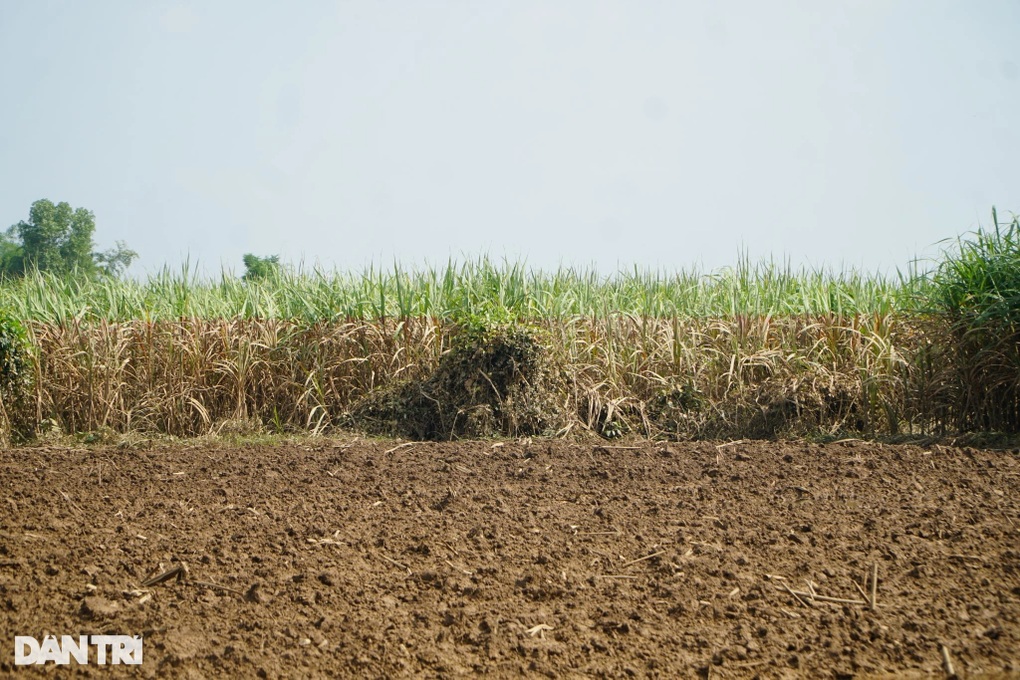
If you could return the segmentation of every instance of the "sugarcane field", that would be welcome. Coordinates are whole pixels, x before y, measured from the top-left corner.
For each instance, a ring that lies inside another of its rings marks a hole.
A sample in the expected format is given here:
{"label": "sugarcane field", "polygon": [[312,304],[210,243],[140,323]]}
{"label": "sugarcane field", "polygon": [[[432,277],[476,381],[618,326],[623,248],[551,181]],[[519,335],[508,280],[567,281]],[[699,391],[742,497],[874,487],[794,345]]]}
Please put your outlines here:
{"label": "sugarcane field", "polygon": [[1020,127],[1020,7],[1015,0],[838,2],[597,0],[432,2],[346,0],[85,2],[0,1],[0,566],[0,677],[201,679],[454,678],[691,678],[697,680],[1020,680]]}

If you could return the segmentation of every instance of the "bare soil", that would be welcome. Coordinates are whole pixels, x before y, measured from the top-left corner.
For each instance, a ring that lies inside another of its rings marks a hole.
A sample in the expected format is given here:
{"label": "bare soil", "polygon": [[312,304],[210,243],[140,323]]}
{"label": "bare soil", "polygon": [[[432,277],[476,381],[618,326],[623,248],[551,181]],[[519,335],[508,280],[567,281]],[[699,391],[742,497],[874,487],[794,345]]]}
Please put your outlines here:
{"label": "bare soil", "polygon": [[[27,448],[0,452],[0,674],[54,674],[62,669],[13,666],[14,635],[143,634],[145,677],[446,677],[463,675],[577,677],[902,677],[944,674],[942,645],[963,677],[1020,677],[1020,458],[1016,452],[847,442],[826,445],[770,442],[670,444],[639,442],[618,448],[560,441],[417,443],[346,441],[268,446],[121,449]],[[184,561],[188,575],[145,587],[143,581]],[[78,667],[82,675],[138,674],[138,667]],[[870,574],[877,565],[876,606],[872,608]],[[851,602],[811,600],[814,594]]]}

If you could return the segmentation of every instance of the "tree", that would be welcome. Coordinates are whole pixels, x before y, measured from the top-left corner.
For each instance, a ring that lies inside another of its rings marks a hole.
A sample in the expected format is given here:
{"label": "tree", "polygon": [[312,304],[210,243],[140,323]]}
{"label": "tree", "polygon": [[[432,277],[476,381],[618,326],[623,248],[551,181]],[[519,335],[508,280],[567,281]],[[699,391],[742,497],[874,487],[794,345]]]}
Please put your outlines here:
{"label": "tree", "polygon": [[13,226],[5,232],[0,234],[0,278],[4,275],[13,275],[20,274],[22,269],[22,250],[16,239],[15,228]]}
{"label": "tree", "polygon": [[51,201],[43,199],[35,202],[31,207],[29,222],[22,221],[15,225],[15,229],[22,242],[23,271],[32,268],[61,274],[76,270],[91,273],[95,267],[92,255],[93,236],[95,229],[95,219],[93,213],[83,208],[75,210],[65,201],[55,205]]}
{"label": "tree", "polygon": [[28,221],[22,221],[12,226],[0,239],[0,275],[20,276],[33,269],[63,275],[75,273],[85,275],[104,273],[115,275],[122,273],[138,255],[122,242],[117,242],[116,247],[101,253],[94,253],[95,215],[85,208],[73,209],[66,201],[56,204],[43,198],[32,204]]}
{"label": "tree", "polygon": [[96,264],[105,274],[116,277],[123,273],[130,265],[133,261],[139,257],[138,253],[132,250],[128,249],[124,241],[119,240],[115,242],[115,247],[102,252],[93,254]]}
{"label": "tree", "polygon": [[266,257],[259,257],[250,253],[243,255],[243,262],[247,272],[241,278],[246,281],[261,280],[270,277],[277,273],[280,267],[279,256],[275,255]]}

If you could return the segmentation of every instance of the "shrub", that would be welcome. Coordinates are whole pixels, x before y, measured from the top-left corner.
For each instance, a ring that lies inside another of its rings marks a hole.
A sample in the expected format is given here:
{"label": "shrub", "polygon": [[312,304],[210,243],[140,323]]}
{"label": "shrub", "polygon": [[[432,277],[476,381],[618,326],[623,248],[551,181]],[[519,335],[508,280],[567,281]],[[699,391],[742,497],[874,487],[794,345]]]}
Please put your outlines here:
{"label": "shrub", "polygon": [[0,310],[0,396],[6,401],[14,397],[27,382],[29,363],[29,345],[25,329],[20,322],[4,310]]}
{"label": "shrub", "polygon": [[6,311],[0,309],[0,443],[8,443],[13,421],[25,401],[30,378],[31,357],[29,344],[26,331],[20,322]]}

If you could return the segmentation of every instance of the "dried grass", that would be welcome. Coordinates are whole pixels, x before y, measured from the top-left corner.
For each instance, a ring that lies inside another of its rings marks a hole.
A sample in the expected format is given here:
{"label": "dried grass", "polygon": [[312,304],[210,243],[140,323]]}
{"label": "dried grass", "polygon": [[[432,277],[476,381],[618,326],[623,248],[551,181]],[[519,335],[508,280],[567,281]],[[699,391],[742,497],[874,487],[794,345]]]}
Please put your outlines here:
{"label": "dried grass", "polygon": [[[460,374],[436,372],[455,359],[454,327],[429,318],[390,322],[303,323],[278,320],[185,320],[174,322],[28,323],[29,337],[38,350],[32,396],[35,424],[50,419],[66,432],[132,431],[194,436],[242,426],[245,431],[322,433],[339,425],[373,428],[362,405],[372,400],[411,400],[401,386],[426,384],[448,396],[468,387],[488,397],[440,406],[431,429],[416,432],[418,437],[463,436],[586,429],[608,437],[633,431],[653,438],[770,437],[804,434],[929,434],[994,422],[998,412],[1016,408],[1016,402],[999,402],[1000,374],[1020,375],[1015,344],[988,345],[978,362],[954,362],[950,331],[934,320],[869,313],[855,316],[775,317],[738,316],[727,320],[659,319],[628,315],[536,321],[544,362],[557,377],[543,382],[543,417],[523,424],[501,409],[501,399],[522,399],[522,391],[486,384],[484,366],[466,387],[455,383],[473,370],[462,365]],[[969,420],[978,398],[989,419],[983,424]],[[984,393],[960,388],[970,381],[987,381]]]}

